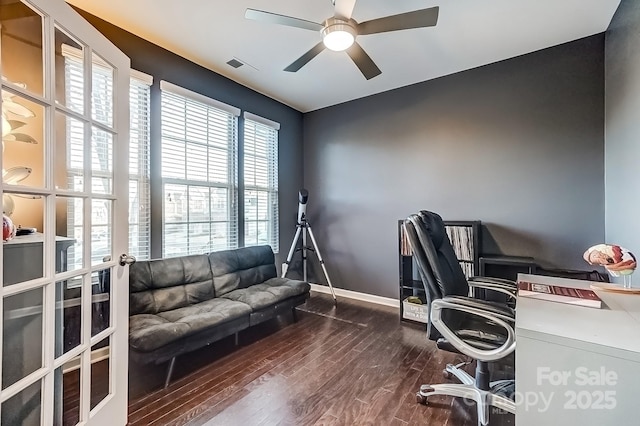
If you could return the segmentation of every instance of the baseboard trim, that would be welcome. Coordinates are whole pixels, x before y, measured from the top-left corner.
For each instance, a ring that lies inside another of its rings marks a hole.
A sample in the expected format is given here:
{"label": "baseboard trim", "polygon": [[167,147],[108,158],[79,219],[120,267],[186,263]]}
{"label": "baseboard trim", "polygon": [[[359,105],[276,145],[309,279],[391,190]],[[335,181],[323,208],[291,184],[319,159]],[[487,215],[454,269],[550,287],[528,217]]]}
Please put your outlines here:
{"label": "baseboard trim", "polygon": [[[342,297],[387,306],[397,308],[399,309],[399,300],[385,297],[347,290],[334,287],[334,291],[337,297]],[[319,293],[332,294],[328,286],[310,283],[311,290]]]}

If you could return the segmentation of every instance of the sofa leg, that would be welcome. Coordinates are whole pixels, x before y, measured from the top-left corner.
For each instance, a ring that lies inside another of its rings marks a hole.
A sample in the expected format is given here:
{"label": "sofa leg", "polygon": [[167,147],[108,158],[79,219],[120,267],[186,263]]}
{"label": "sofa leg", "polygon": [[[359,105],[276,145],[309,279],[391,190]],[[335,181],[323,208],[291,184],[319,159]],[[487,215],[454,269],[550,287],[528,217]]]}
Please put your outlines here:
{"label": "sofa leg", "polygon": [[292,308],[292,314],[293,320],[294,322],[298,322],[298,317],[296,308],[294,308],[296,307]]}
{"label": "sofa leg", "polygon": [[234,335],[234,340],[235,346],[238,346],[239,344],[239,334],[237,331]]}
{"label": "sofa leg", "polygon": [[175,365],[176,357],[173,357],[171,360],[169,365],[167,374],[164,387],[166,389],[168,386],[170,382],[173,371]]}

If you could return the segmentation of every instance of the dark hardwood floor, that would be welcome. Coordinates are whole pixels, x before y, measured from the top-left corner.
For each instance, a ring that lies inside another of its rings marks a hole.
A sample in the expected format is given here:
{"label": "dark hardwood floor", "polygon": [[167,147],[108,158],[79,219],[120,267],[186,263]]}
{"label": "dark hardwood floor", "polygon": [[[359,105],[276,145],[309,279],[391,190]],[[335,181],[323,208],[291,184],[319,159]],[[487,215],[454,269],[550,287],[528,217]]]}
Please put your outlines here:
{"label": "dark hardwood floor", "polygon": [[[427,407],[415,402],[415,394],[420,384],[446,382],[441,372],[446,363],[465,361],[464,357],[440,351],[426,337],[424,327],[399,322],[397,310],[340,298],[338,307],[334,307],[332,299],[326,295],[313,293],[311,299],[298,309],[298,322],[294,323],[290,315],[285,315],[240,333],[240,347],[234,347],[233,336],[196,352],[178,358],[172,384],[165,390],[161,388],[167,366],[130,366],[129,425],[218,425],[222,426],[295,425],[425,425],[476,426],[475,405],[447,397],[433,398]],[[492,425],[513,425],[514,421],[512,414],[492,415]]]}

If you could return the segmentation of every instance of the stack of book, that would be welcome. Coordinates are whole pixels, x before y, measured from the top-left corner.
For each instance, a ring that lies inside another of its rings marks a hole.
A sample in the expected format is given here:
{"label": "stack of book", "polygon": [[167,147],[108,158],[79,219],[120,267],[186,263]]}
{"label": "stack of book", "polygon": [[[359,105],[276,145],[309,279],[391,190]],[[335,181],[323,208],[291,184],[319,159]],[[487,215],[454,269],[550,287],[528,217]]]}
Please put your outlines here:
{"label": "stack of book", "polygon": [[598,308],[602,308],[602,302],[595,292],[591,290],[543,284],[524,282],[518,282],[518,296],[526,297],[580,306]]}

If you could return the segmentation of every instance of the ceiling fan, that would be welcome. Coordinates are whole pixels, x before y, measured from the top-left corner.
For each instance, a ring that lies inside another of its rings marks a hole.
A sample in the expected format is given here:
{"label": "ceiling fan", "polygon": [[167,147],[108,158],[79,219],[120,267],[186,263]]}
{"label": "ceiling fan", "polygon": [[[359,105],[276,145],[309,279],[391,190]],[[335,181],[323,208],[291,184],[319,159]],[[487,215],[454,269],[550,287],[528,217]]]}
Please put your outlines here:
{"label": "ceiling fan", "polygon": [[400,30],[436,26],[440,7],[433,7],[371,20],[359,23],[351,18],[356,0],[332,0],[335,10],[334,16],[325,20],[322,24],[284,15],[253,9],[246,9],[245,18],[253,20],[288,26],[320,32],[323,40],[316,45],[288,66],[284,71],[296,72],[320,53],[326,48],[336,51],[345,51],[362,73],[367,80],[372,79],[382,72],[355,39],[360,36]]}

